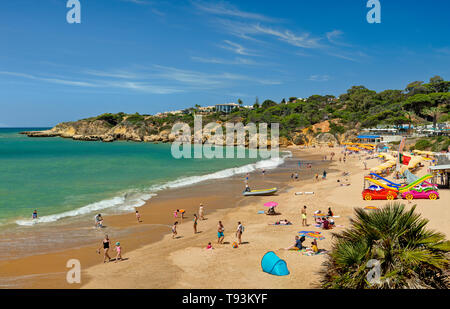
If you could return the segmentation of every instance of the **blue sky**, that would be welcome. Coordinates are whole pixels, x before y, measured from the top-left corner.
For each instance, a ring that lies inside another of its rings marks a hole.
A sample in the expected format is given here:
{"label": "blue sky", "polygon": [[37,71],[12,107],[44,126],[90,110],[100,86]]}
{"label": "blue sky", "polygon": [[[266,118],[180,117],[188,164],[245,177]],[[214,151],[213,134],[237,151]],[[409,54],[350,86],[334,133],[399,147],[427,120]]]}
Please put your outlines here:
{"label": "blue sky", "polygon": [[81,24],[67,24],[66,19],[66,0],[15,0],[0,2],[0,126],[52,126],[60,122],[94,116],[106,112],[119,112],[149,114],[200,105],[205,106],[242,99],[245,104],[252,105],[257,95],[261,101],[269,98],[276,101],[292,96],[305,97],[315,94],[327,94],[340,95],[353,85],[362,85],[378,91],[386,89],[403,89],[408,82],[419,80],[426,81],[436,74],[450,80],[450,18],[450,1],[435,1],[381,0],[381,24],[369,24],[366,20],[366,0],[315,1],[307,0],[184,1],[128,0],[81,0]]}

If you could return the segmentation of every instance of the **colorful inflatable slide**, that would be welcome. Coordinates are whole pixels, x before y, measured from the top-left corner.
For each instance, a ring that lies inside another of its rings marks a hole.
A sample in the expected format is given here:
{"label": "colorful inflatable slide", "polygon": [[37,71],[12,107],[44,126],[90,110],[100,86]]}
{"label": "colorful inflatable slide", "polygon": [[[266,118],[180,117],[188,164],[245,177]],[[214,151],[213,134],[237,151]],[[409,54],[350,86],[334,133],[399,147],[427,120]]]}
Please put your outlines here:
{"label": "colorful inflatable slide", "polygon": [[[426,181],[432,177],[432,175],[428,174],[415,180],[408,184],[404,185],[397,184],[386,179],[372,172],[370,175],[364,177],[364,188],[362,195],[364,200],[382,199],[391,200],[395,199],[400,194],[402,198],[410,200],[413,199],[426,199],[435,200],[440,197],[435,186]],[[373,184],[366,188],[366,181]]]}

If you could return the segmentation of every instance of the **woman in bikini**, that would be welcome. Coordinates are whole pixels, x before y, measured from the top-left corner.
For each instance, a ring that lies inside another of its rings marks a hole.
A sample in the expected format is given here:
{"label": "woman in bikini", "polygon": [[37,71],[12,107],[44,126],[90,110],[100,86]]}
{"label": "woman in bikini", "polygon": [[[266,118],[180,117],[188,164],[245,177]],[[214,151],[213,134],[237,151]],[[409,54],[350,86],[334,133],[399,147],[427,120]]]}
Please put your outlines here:
{"label": "woman in bikini", "polygon": [[105,235],[105,237],[102,241],[102,245],[100,247],[97,251],[98,254],[100,254],[100,249],[103,248],[104,252],[104,263],[106,263],[106,258],[108,258],[108,263],[111,259],[108,253],[109,252],[110,244],[110,240],[108,236],[109,235]]}
{"label": "woman in bikini", "polygon": [[194,230],[194,234],[198,233],[197,232],[197,224],[198,218],[196,214],[194,214],[193,225]]}

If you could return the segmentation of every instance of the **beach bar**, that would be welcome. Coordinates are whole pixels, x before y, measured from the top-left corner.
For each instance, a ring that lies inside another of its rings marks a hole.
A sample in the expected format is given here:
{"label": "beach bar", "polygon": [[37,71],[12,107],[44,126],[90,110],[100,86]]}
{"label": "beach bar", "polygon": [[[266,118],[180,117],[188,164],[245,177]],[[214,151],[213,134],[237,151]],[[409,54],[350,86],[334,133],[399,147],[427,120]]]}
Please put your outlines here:
{"label": "beach bar", "polygon": [[430,169],[433,173],[434,177],[434,179],[433,183],[437,184],[439,188],[444,189],[450,189],[450,181],[449,183],[450,175],[450,164],[444,164],[446,165],[441,165],[431,166]]}

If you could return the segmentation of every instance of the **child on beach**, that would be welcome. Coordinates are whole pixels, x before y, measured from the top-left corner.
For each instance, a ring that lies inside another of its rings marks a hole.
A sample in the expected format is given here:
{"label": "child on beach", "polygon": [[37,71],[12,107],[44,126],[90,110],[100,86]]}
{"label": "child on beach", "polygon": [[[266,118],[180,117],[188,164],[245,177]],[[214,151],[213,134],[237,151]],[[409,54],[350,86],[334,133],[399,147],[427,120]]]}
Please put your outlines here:
{"label": "child on beach", "polygon": [[212,250],[213,248],[211,242],[209,242],[206,248],[206,250]]}
{"label": "child on beach", "polygon": [[240,223],[242,222],[238,222],[238,226],[236,232],[236,236],[238,239],[238,243],[239,245],[243,243],[242,242],[241,237],[244,230],[244,228],[242,224]]}
{"label": "child on beach", "polygon": [[139,211],[137,209],[136,211],[136,216],[138,223],[141,223]]}
{"label": "child on beach", "polygon": [[178,209],[173,212],[175,213],[173,213],[175,218],[178,218],[178,214],[179,210]]}
{"label": "child on beach", "polygon": [[103,227],[103,219],[101,215],[102,214],[97,214],[99,215],[95,216],[95,224],[98,229],[98,227],[101,228]]}
{"label": "child on beach", "polygon": [[116,242],[116,250],[117,254],[115,259],[115,263],[117,263],[118,260],[122,260],[122,254],[121,256],[122,250],[120,244],[120,242]]}
{"label": "child on beach", "polygon": [[174,239],[177,234],[177,227],[178,221],[175,221],[172,227],[172,238]]}
{"label": "child on beach", "polygon": [[37,219],[38,218],[37,211],[38,210],[34,210],[32,215],[32,219]]}
{"label": "child on beach", "polygon": [[204,215],[204,208],[202,203],[200,203],[199,212],[199,217],[201,220],[205,220]]}
{"label": "child on beach", "polygon": [[184,219],[185,211],[186,210],[183,209],[179,210],[179,211],[181,215],[181,219]]}

